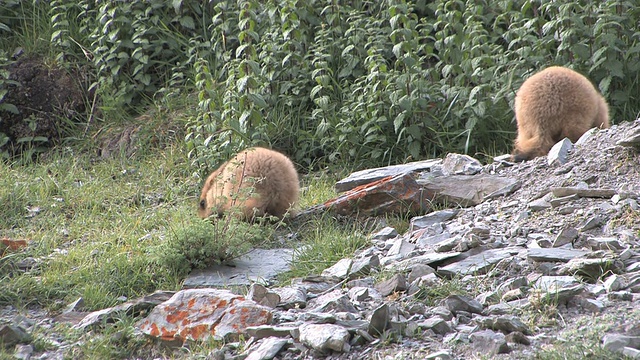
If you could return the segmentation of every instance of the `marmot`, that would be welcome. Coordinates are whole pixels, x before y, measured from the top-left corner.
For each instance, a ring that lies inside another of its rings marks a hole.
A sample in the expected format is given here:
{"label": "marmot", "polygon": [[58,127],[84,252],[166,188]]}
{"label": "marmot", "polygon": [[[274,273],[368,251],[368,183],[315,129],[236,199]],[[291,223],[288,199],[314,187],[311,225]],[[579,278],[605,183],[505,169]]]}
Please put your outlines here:
{"label": "marmot", "polygon": [[256,147],[242,151],[211,173],[204,184],[199,201],[198,215],[204,219],[213,214],[220,216],[227,210],[238,211],[234,215],[245,221],[253,221],[255,217],[267,215],[281,218],[297,203],[299,194],[299,178],[292,162],[288,157],[276,151],[264,148]]}
{"label": "marmot", "polygon": [[512,160],[517,161],[528,160],[538,156],[546,155],[554,144],[566,137],[575,142],[588,130],[594,127],[603,128],[609,128],[609,114],[607,102],[586,77],[568,68],[552,66],[533,75],[524,82],[516,94],[515,103],[515,112],[517,123],[518,133],[515,143]]}

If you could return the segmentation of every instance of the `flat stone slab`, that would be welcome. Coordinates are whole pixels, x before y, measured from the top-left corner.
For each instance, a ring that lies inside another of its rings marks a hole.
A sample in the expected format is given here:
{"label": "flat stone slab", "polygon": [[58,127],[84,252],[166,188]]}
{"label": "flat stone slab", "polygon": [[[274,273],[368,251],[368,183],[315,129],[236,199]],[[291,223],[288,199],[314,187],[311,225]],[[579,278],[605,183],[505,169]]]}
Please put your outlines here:
{"label": "flat stone slab", "polygon": [[400,174],[430,170],[433,166],[441,163],[442,159],[429,159],[431,160],[426,160],[391,166],[363,170],[352,173],[346,178],[339,181],[334,185],[337,192],[342,192],[350,190],[358,186],[366,184],[391,176],[395,176]]}
{"label": "flat stone slab", "polygon": [[289,271],[294,249],[282,248],[280,249],[253,249],[248,253],[233,261],[234,266],[224,265],[217,265],[204,269],[194,270],[186,279],[182,288],[221,287],[250,285],[255,282],[268,283],[275,279],[278,274]]}
{"label": "flat stone slab", "polygon": [[503,176],[485,174],[469,175],[434,176],[427,173],[421,173],[419,178],[416,181],[421,188],[429,194],[431,193],[435,194],[434,201],[443,204],[457,204],[463,207],[475,206],[488,199],[501,196],[508,195],[521,187],[521,181]]}
{"label": "flat stone slab", "polygon": [[506,249],[491,249],[469,257],[458,262],[447,265],[438,269],[437,273],[443,276],[448,277],[459,275],[461,276],[473,274],[484,274],[495,264],[504,259],[511,257],[517,251]]}
{"label": "flat stone slab", "polygon": [[574,258],[576,258],[589,253],[588,251],[572,249],[548,248],[533,248],[527,250],[527,255],[528,259],[540,262],[567,262]]}
{"label": "flat stone slab", "polygon": [[608,198],[613,196],[618,192],[615,189],[597,188],[567,187],[558,187],[551,190],[553,195],[557,197],[564,197],[572,195],[576,195],[579,197]]}
{"label": "flat stone slab", "polygon": [[416,264],[429,265],[453,258],[461,254],[460,252],[450,252],[446,253],[430,253],[414,257],[404,260],[387,265],[385,268],[396,271],[403,271],[410,268]]}

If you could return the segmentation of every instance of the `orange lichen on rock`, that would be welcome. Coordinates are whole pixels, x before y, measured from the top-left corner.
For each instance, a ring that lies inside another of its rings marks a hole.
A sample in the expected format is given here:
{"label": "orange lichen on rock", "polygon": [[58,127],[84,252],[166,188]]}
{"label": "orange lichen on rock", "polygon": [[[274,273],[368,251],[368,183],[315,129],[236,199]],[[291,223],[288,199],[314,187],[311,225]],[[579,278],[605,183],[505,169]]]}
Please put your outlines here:
{"label": "orange lichen on rock", "polygon": [[190,289],[177,292],[167,301],[155,307],[146,319],[138,323],[138,328],[148,335],[171,341],[176,340],[201,340],[213,336],[225,339],[236,339],[249,326],[268,324],[272,318],[271,310],[243,297],[226,290],[206,289]]}
{"label": "orange lichen on rock", "polygon": [[177,311],[171,312],[167,314],[166,321],[169,323],[178,323],[179,321],[183,321],[190,315],[189,311],[185,310],[181,310]]}
{"label": "orange lichen on rock", "polygon": [[366,184],[358,186],[346,192],[334,199],[325,202],[323,206],[326,208],[332,209],[339,214],[344,215],[356,213],[363,215],[375,215],[383,213],[395,212],[406,213],[406,211],[421,212],[430,207],[429,200],[431,200],[418,184],[410,173],[406,173],[387,177]]}

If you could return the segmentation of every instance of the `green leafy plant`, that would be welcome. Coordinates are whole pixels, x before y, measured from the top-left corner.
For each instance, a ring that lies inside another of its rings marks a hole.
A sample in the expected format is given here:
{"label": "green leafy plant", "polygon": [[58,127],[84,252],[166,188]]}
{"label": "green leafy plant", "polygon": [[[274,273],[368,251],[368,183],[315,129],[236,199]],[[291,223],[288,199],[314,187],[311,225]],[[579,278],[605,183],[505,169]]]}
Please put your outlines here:
{"label": "green leafy plant", "polygon": [[[4,99],[8,91],[6,87],[9,85],[18,85],[16,82],[9,79],[9,71],[5,68],[9,62],[5,51],[0,50],[0,124],[2,121],[3,112],[9,112],[15,114],[19,113],[16,106],[5,101]],[[0,131],[0,149],[6,148],[0,152],[0,158],[9,158],[10,155],[5,146],[11,139],[4,133]]]}
{"label": "green leafy plant", "polygon": [[160,245],[156,252],[159,256],[158,262],[180,274],[194,268],[202,268],[229,261],[240,256],[249,251],[252,247],[266,244],[273,235],[273,228],[265,226],[271,219],[267,217],[257,219],[253,222],[249,223],[240,219],[239,215],[242,210],[236,204],[245,202],[242,200],[254,195],[251,187],[242,189],[230,199],[220,199],[220,201],[228,201],[231,207],[223,217],[217,218],[218,214],[213,214],[211,218],[203,220],[199,219],[190,220],[181,227],[174,230],[166,243]]}
{"label": "green leafy plant", "polygon": [[48,2],[3,2],[0,31],[9,34],[0,41],[8,50],[24,39],[35,39],[41,48],[46,38],[58,60],[90,63],[96,73],[94,88],[102,95],[101,109],[136,108],[156,97],[198,94],[199,105],[185,132],[192,162],[204,172],[240,149],[259,144],[274,147],[290,155],[304,168],[318,168],[337,161],[357,167],[387,164],[457,152],[472,154],[509,151],[514,135],[512,104],[519,85],[534,72],[549,65],[567,65],[585,74],[599,87],[609,102],[614,122],[634,118],[639,111],[638,55],[640,47],[635,24],[640,12],[632,1],[535,2],[527,0],[346,2],[324,0],[222,1],[206,4],[192,0],[161,0],[99,3],[88,1],[59,0]]}

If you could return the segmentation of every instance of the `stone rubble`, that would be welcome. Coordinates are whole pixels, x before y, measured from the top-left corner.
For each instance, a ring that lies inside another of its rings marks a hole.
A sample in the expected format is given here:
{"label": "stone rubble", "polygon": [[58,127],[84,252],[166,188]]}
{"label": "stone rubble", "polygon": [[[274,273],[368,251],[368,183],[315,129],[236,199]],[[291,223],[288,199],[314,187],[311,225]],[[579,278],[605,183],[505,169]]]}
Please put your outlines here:
{"label": "stone rubble", "polygon": [[[344,193],[323,209],[341,214],[372,214],[411,209],[416,212],[404,234],[388,226],[370,235],[370,244],[350,258],[341,259],[317,275],[293,280],[288,286],[252,282],[246,298],[228,290],[190,289],[164,294],[153,301],[131,301],[114,308],[86,314],[75,327],[88,330],[101,325],[123,311],[141,317],[143,312],[154,308],[135,325],[145,336],[181,342],[211,337],[233,343],[244,338],[244,346],[225,347],[214,355],[221,359],[370,359],[375,352],[382,359],[461,359],[489,357],[493,359],[528,358],[559,340],[559,333],[585,318],[599,337],[603,351],[640,359],[640,313],[635,311],[640,306],[640,217],[637,212],[640,195],[640,163],[637,149],[640,121],[615,125],[610,129],[589,132],[569,148],[566,143],[554,162],[544,157],[514,165],[502,160],[480,167],[474,158],[450,153],[448,158],[357,172],[335,186]],[[14,320],[13,325],[0,328],[0,341],[24,345],[36,325]],[[432,199],[458,199],[447,204],[454,208],[435,211],[425,204],[425,195]],[[16,358],[38,358],[33,349],[16,346]],[[606,329],[598,327],[599,318],[609,316],[613,324]],[[71,305],[71,313],[81,310],[82,303]],[[548,319],[539,317],[549,311]]]}

